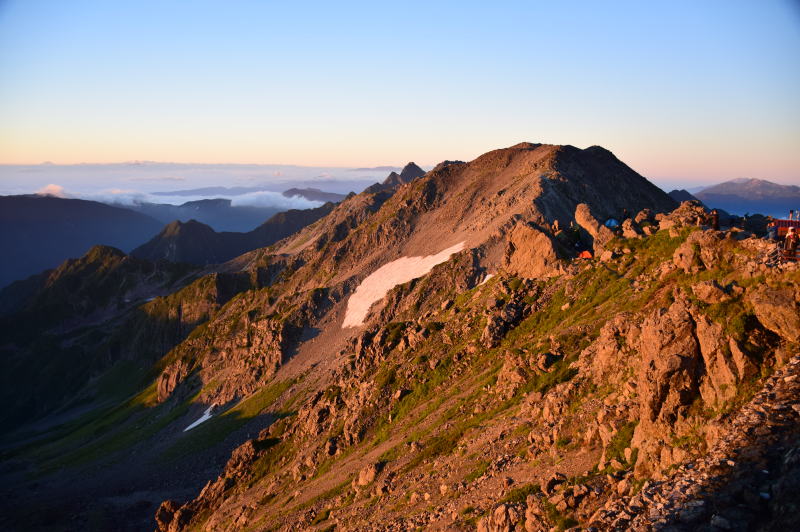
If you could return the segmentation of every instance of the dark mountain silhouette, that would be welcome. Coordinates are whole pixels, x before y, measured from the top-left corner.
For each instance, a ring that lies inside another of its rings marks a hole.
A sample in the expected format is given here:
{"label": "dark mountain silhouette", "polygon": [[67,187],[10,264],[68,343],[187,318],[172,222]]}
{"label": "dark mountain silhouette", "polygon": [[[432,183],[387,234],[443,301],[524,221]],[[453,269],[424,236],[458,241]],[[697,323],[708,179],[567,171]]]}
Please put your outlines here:
{"label": "dark mountain silhouette", "polygon": [[211,227],[196,220],[190,220],[186,222],[174,221],[170,223],[155,237],[131,252],[133,256],[153,261],[164,260],[201,265],[221,263],[254,249],[268,246],[294,233],[328,214],[333,208],[333,203],[328,203],[315,209],[299,210],[294,209],[276,214],[252,231],[246,232],[217,232]]}
{"label": "dark mountain silhouette", "polygon": [[674,200],[679,203],[686,201],[700,201],[699,199],[685,189],[676,189],[669,192],[668,195]]}
{"label": "dark mountain silhouette", "polygon": [[243,232],[251,230],[275,214],[282,211],[281,207],[267,206],[233,206],[230,199],[216,198],[191,201],[179,205],[148,203],[138,203],[126,208],[148,215],[164,224],[168,223],[174,220],[187,221],[193,219],[210,226],[217,231],[230,231]]}
{"label": "dark mountain silhouette", "polygon": [[407,183],[424,175],[425,171],[413,162],[409,162],[402,170],[400,174],[401,181],[404,183]]}
{"label": "dark mountain silhouette", "polygon": [[347,195],[336,193],[323,191],[319,189],[310,187],[308,188],[292,188],[285,191],[282,194],[287,197],[299,196],[312,201],[316,201],[337,203],[343,200]]}
{"label": "dark mountain silhouette", "polygon": [[392,171],[382,183],[376,183],[366,188],[365,192],[374,193],[381,191],[387,191],[392,190],[402,185],[410,182],[424,175],[425,171],[423,170],[413,162],[409,162],[401,171],[399,175],[396,171]]}
{"label": "dark mountain silhouette", "polygon": [[780,217],[785,217],[790,209],[800,210],[800,186],[790,185],[783,185],[760,179],[735,179],[706,188],[694,195],[710,208],[724,209],[732,214],[740,215],[758,213]]}
{"label": "dark mountain silhouette", "polygon": [[203,196],[226,195],[241,195],[254,192],[267,191],[263,186],[253,186],[245,187],[241,186],[235,187],[213,186],[190,189],[184,189],[169,191],[164,191],[152,192],[151,195],[158,196]]}
{"label": "dark mountain silhouette", "polygon": [[97,244],[109,245],[125,250],[129,250],[153,237],[162,226],[156,219],[138,212],[97,202],[77,199],[66,199],[49,196],[23,195],[19,196],[0,196],[0,246],[6,259],[0,262],[0,286],[4,286],[11,282],[57,266],[67,258],[83,255],[88,249]]}

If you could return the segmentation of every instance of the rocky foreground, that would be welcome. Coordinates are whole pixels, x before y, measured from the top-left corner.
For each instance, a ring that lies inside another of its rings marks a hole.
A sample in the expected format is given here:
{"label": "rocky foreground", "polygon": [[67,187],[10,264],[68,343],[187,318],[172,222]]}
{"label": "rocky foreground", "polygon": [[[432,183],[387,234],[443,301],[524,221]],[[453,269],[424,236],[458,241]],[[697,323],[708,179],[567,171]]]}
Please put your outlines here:
{"label": "rocky foreground", "polygon": [[186,505],[165,502],[157,515],[160,529],[288,529],[389,530],[544,530],[578,527],[605,530],[747,530],[799,525],[796,500],[799,415],[797,342],[800,337],[798,272],[795,266],[767,267],[762,260],[770,245],[741,231],[714,232],[702,226],[703,210],[688,204],[640,229],[648,215],[640,216],[629,239],[611,237],[603,244],[602,261],[561,263],[546,281],[502,274],[452,297],[438,291],[469,272],[457,258],[422,280],[394,290],[371,326],[337,356],[343,363],[331,371],[330,385],[308,399],[295,416],[267,429],[235,453],[223,474]]}

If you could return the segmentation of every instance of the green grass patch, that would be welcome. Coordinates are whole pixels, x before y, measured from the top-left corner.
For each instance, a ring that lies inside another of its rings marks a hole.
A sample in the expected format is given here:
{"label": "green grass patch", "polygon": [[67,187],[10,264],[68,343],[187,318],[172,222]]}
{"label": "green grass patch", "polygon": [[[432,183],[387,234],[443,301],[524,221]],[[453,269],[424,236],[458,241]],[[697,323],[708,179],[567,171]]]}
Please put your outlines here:
{"label": "green grass patch", "polygon": [[[609,460],[615,459],[624,464],[628,463],[624,456],[624,450],[629,447],[636,427],[639,421],[631,421],[622,426],[611,439],[606,449],[606,459]],[[631,461],[629,465],[633,465],[636,461],[636,457],[632,456]]]}
{"label": "green grass patch", "polygon": [[477,466],[469,473],[464,477],[464,482],[469,483],[474,481],[484,475],[488,468],[490,464],[490,462],[486,460],[479,462]]}
{"label": "green grass patch", "polygon": [[526,501],[528,496],[540,493],[540,485],[531,483],[510,490],[499,502],[502,503],[522,503]]}
{"label": "green grass patch", "polygon": [[311,525],[316,525],[325,521],[329,518],[331,511],[330,509],[324,509],[316,515],[312,521],[311,520]]}
{"label": "green grass patch", "polygon": [[[295,381],[292,380],[274,382],[265,387],[222,414],[213,417],[189,431],[181,435],[180,439],[162,453],[161,459],[168,461],[184,456],[196,453],[217,444],[252,419],[268,410],[272,405]],[[276,417],[282,414],[275,413]]]}

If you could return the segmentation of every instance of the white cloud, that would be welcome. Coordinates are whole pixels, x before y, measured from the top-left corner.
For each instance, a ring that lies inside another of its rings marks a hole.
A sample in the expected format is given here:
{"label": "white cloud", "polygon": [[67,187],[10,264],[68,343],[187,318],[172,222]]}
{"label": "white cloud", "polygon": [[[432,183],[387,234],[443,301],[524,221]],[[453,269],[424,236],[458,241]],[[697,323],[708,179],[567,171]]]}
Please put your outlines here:
{"label": "white cloud", "polygon": [[62,198],[67,198],[68,196],[65,191],[64,187],[56,184],[49,184],[34,192],[38,195],[47,196],[52,196]]}
{"label": "white cloud", "polygon": [[81,194],[80,197],[84,199],[106,203],[130,206],[147,202],[158,202],[153,196],[136,190],[126,189],[112,188],[93,193]]}
{"label": "white cloud", "polygon": [[308,209],[320,206],[322,202],[311,201],[299,196],[295,196],[287,197],[278,192],[268,191],[259,191],[236,196],[231,199],[233,206],[273,207],[283,209]]}

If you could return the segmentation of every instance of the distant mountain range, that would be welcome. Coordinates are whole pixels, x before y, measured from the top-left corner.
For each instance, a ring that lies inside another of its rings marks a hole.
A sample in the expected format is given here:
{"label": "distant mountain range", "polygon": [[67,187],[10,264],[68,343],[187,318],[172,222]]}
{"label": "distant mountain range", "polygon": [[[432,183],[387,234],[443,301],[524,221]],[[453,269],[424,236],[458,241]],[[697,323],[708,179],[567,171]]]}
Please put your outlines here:
{"label": "distant mountain range", "polygon": [[[177,221],[172,222],[150,241],[130,252],[133,256],[153,261],[164,259],[170,261],[201,265],[222,263],[248,251],[268,246],[298,231],[330,213],[334,205],[348,197],[341,194],[327,192],[314,188],[292,188],[283,193],[286,197],[299,196],[314,201],[325,200],[329,202],[315,209],[299,210],[294,209],[276,214],[254,230],[247,232],[216,232],[212,227],[193,219],[185,222]],[[367,193],[389,192],[424,175],[425,171],[411,161],[398,173],[392,171],[382,183],[376,183],[366,189]]]}
{"label": "distant mountain range", "polygon": [[231,231],[242,232],[251,230],[272,216],[286,209],[276,206],[254,206],[232,205],[232,200],[219,198],[191,201],[178,205],[151,203],[136,203],[132,205],[118,205],[149,216],[164,224],[177,220],[182,221],[195,220],[207,225],[218,231]]}
{"label": "distant mountain range", "polygon": [[722,209],[732,214],[740,215],[757,213],[781,217],[787,217],[789,209],[800,210],[800,186],[788,185],[783,185],[760,179],[737,179],[718,184],[704,189],[694,194],[700,200],[710,208]]}
{"label": "distant mountain range", "polygon": [[211,186],[191,189],[185,189],[170,191],[151,192],[152,195],[159,196],[204,196],[227,195],[241,195],[254,192],[258,192],[266,190],[265,188],[260,186],[240,187]]}
{"label": "distant mountain range", "polygon": [[383,182],[374,184],[366,188],[364,192],[373,193],[384,191],[392,190],[402,185],[408,183],[424,175],[425,171],[413,162],[409,162],[399,173],[392,171]]}
{"label": "distant mountain range", "polygon": [[685,201],[699,201],[697,197],[685,189],[676,189],[669,192],[668,195],[677,202],[681,203]]}
{"label": "distant mountain range", "polygon": [[156,236],[131,252],[132,256],[153,261],[163,260],[200,265],[222,263],[248,251],[268,246],[296,232],[326,215],[333,209],[334,204],[329,202],[315,209],[299,210],[294,209],[276,214],[252,231],[246,232],[217,232],[209,226],[195,220],[190,220],[186,222],[174,221],[169,224]]}
{"label": "distant mountain range", "polygon": [[143,213],[92,201],[60,198],[50,196],[21,195],[17,196],[0,196],[0,246],[6,259],[0,262],[0,287],[13,281],[57,266],[67,258],[81,256],[94,245],[102,244],[128,251],[157,234],[162,226],[161,222]]}

